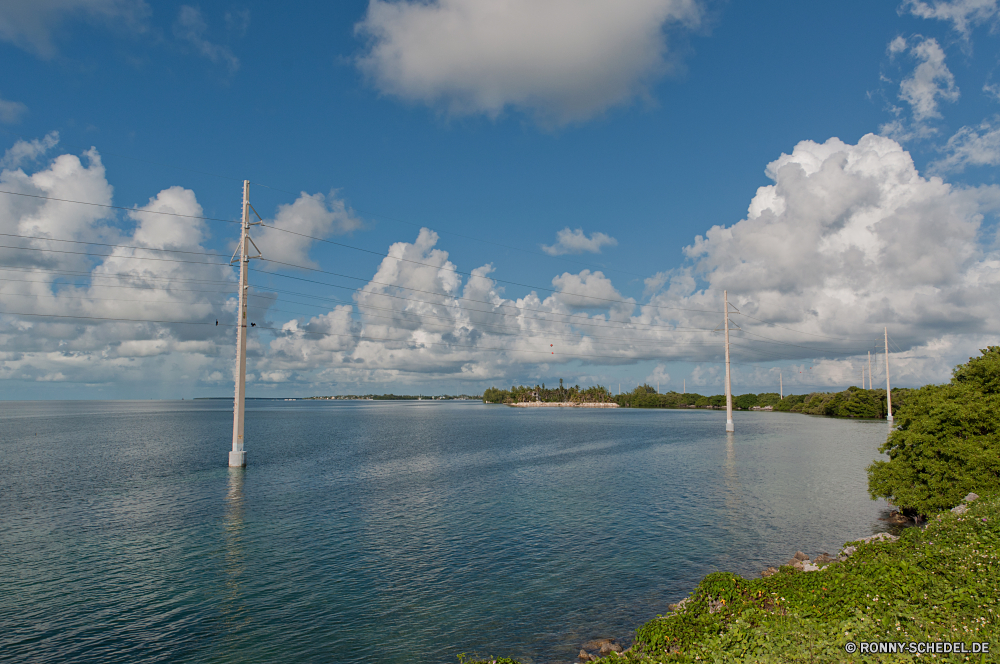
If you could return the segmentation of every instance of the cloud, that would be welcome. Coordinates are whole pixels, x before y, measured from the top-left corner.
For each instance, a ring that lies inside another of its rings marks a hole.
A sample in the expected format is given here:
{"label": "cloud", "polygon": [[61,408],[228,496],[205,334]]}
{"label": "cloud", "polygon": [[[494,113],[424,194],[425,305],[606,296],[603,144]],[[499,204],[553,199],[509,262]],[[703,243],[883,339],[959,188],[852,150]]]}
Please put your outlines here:
{"label": "cloud", "polygon": [[[120,219],[108,209],[30,197],[0,196],[0,230],[21,249],[3,249],[0,288],[0,328],[0,379],[122,385],[156,376],[157,384],[175,385],[191,375],[208,375],[231,362],[219,361],[230,345],[227,323],[234,321],[232,274],[227,262],[203,255],[207,230],[203,221],[189,217],[203,214],[192,191],[170,186]],[[6,167],[0,172],[1,189],[47,197],[112,205],[112,193],[99,154],[92,148],[81,157],[61,154],[31,174]],[[54,140],[24,142],[37,150],[22,149],[18,163],[37,158]],[[166,217],[149,211],[177,213],[188,217]],[[172,249],[190,253],[165,253],[154,249]],[[153,321],[188,321],[184,325]]]}
{"label": "cloud", "polygon": [[667,373],[665,365],[661,364],[657,364],[652,373],[651,373],[645,378],[644,383],[654,386],[661,385],[665,386],[669,384],[671,379],[669,373]]}
{"label": "cloud", "polygon": [[594,232],[590,237],[586,236],[582,229],[571,230],[567,227],[557,232],[557,242],[551,246],[541,245],[542,250],[553,256],[568,254],[578,254],[586,252],[600,253],[603,246],[617,246],[617,239],[600,232]]}
{"label": "cloud", "polygon": [[995,166],[1000,164],[1000,126],[997,126],[997,118],[992,121],[985,121],[977,127],[964,126],[955,133],[947,142],[943,149],[945,157],[930,164],[929,169],[933,172],[960,172],[969,166]]}
{"label": "cloud", "polygon": [[585,120],[647,93],[649,84],[671,70],[675,56],[668,47],[667,31],[671,26],[698,27],[702,10],[697,0],[632,0],[626,3],[603,0],[457,0],[403,1],[370,0],[367,15],[356,27],[356,33],[368,39],[368,50],[358,58],[358,65],[382,93],[444,109],[451,115],[485,115],[494,119],[508,107],[534,114],[542,123],[558,125]]}
{"label": "cloud", "polygon": [[901,119],[902,109],[892,108],[898,120],[882,125],[881,132],[885,135],[901,141],[933,135],[937,131],[929,122],[942,117],[938,107],[940,102],[956,102],[961,95],[953,76],[945,63],[945,54],[935,39],[917,36],[908,41],[901,37],[894,38],[888,49],[891,59],[906,52],[918,63],[911,74],[901,80],[898,98],[909,106],[912,120],[909,124]]}
{"label": "cloud", "polygon": [[18,123],[28,110],[26,105],[20,102],[9,101],[0,98],[0,123],[5,124],[14,124]]}
{"label": "cloud", "polygon": [[53,37],[62,23],[69,20],[81,20],[135,33],[146,32],[150,8],[144,0],[34,0],[29,2],[0,2],[0,40],[6,41],[46,59],[54,57],[57,52]]}
{"label": "cloud", "polygon": [[25,162],[33,162],[57,145],[59,141],[59,134],[56,130],[48,134],[42,139],[34,139],[30,141],[19,140],[9,149],[5,153],[0,162],[0,168],[15,169]]}
{"label": "cloud", "polygon": [[[961,187],[918,173],[909,154],[890,138],[867,134],[854,145],[834,138],[822,143],[804,141],[766,166],[772,184],[759,188],[744,219],[711,228],[685,249],[686,264],[652,278],[641,301],[625,297],[609,277],[595,270],[554,275],[551,288],[508,297],[488,264],[469,269],[449,255],[434,232],[423,228],[413,240],[393,243],[369,281],[348,300],[315,305],[314,314],[278,317],[285,293],[252,290],[251,315],[260,325],[250,335],[248,371],[257,390],[274,386],[308,393],[369,392],[373,385],[467,385],[472,392],[490,383],[551,379],[555,370],[573,382],[616,382],[622,366],[636,365],[649,381],[669,382],[669,361],[694,363],[689,382],[701,391],[722,390],[722,290],[733,306],[732,352],[736,392],[774,390],[774,367],[802,366],[784,373],[786,389],[800,391],[856,383],[868,351],[880,349],[884,326],[890,329],[893,383],[908,385],[947,380],[950,368],[993,340],[1000,318],[993,305],[1000,296],[1000,256],[995,245],[1000,186]],[[0,228],[4,233],[122,245],[93,256],[30,249],[75,248],[43,239],[21,239],[23,250],[3,250],[0,311],[131,319],[127,321],[0,316],[0,380],[140,385],[152,374],[165,384],[188,382],[215,390],[232,376],[233,273],[225,256],[202,255],[210,235],[194,191],[169,186],[118,219],[102,208],[32,198],[0,197]],[[33,172],[7,168],[0,173],[4,190],[111,204],[113,191],[95,149],[81,156],[59,155]],[[318,237],[358,227],[344,204],[335,197],[304,194],[278,211],[272,224]],[[308,261],[309,243],[283,245],[273,229],[260,246]],[[190,216],[165,218],[150,212],[171,212]],[[186,325],[150,321],[189,321]]]}
{"label": "cloud", "polygon": [[361,228],[362,223],[333,192],[327,197],[321,194],[309,195],[303,191],[294,203],[280,206],[273,221],[268,220],[264,228],[252,234],[266,259],[312,268],[317,265],[307,255],[314,242],[313,238],[326,238],[330,236],[346,234]]}
{"label": "cloud", "polygon": [[[200,55],[217,64],[221,63],[226,65],[232,73],[238,70],[240,65],[239,59],[235,56],[229,48],[209,41],[205,37],[208,27],[199,9],[186,5],[182,5],[174,26],[174,36],[191,44]],[[239,17],[231,18],[227,13],[227,22],[232,27],[240,27]],[[246,26],[242,26],[244,31]]]}
{"label": "cloud", "polygon": [[[731,301],[743,314],[796,330],[795,335],[780,326],[754,332],[779,343],[770,352],[785,352],[780,343],[795,343],[813,348],[826,347],[825,357],[832,361],[838,351],[850,355],[853,348],[873,348],[885,324],[901,349],[914,354],[913,364],[932,365],[919,350],[933,346],[944,350],[950,364],[962,360],[999,321],[989,305],[1000,293],[1000,259],[988,239],[995,230],[995,216],[1000,204],[1000,187],[953,187],[938,178],[922,178],[907,153],[892,139],[867,134],[854,146],[833,138],[822,144],[803,140],[793,151],[768,165],[767,173],[776,183],[759,189],[750,206],[748,217],[730,227],[716,226],[685,250],[694,263],[691,270],[707,282],[708,288],[679,301],[688,306],[705,302],[707,296],[727,288]],[[925,373],[923,381],[944,379],[946,375]],[[991,226],[983,225],[988,214]]]}
{"label": "cloud", "polygon": [[943,20],[952,24],[952,28],[966,39],[970,37],[972,29],[978,25],[989,24],[996,25],[998,14],[1000,14],[1000,0],[932,0],[928,2],[921,0],[906,0],[901,8],[920,18]]}
{"label": "cloud", "polygon": [[623,297],[608,278],[600,271],[592,272],[586,269],[577,274],[565,273],[551,279],[557,290],[555,298],[572,310],[589,309],[609,309],[611,318],[617,320],[626,320],[635,307],[635,299]]}

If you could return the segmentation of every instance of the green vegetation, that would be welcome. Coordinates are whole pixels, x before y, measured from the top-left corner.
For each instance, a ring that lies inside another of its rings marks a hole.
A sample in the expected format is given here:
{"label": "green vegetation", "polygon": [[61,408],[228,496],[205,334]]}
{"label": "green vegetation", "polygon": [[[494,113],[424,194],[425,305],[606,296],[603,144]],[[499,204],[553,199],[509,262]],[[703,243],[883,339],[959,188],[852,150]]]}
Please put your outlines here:
{"label": "green vegetation", "polygon": [[378,401],[417,400],[479,400],[483,397],[479,395],[436,395],[436,396],[424,395],[366,394],[368,395],[350,395],[316,396],[309,397],[306,399],[319,400],[374,400]]}
{"label": "green vegetation", "polygon": [[546,388],[544,383],[533,387],[523,386],[512,386],[510,390],[502,390],[492,387],[484,391],[483,396],[484,403],[506,404],[531,402],[538,401],[550,403],[568,402],[579,403],[589,403],[610,402],[614,400],[607,388],[597,386],[584,389],[577,385],[565,388],[560,378],[558,388]]}
{"label": "green vegetation", "polygon": [[[867,390],[853,386],[841,392],[829,393],[818,392],[805,395],[789,395],[774,406],[774,410],[785,412],[796,412],[805,414],[852,418],[873,418],[884,419],[888,413],[887,409],[886,390],[882,389]],[[892,389],[892,402],[894,411],[907,401],[915,390],[904,388]]]}
{"label": "green vegetation", "polygon": [[[852,557],[816,572],[801,572],[788,566],[769,578],[749,580],[723,572],[706,576],[680,611],[654,620],[639,628],[635,647],[625,657],[604,660],[648,663],[709,661],[806,662],[879,661],[871,656],[848,656],[843,648],[848,641],[925,641],[1000,642],[1000,500],[995,496],[975,502],[963,516],[944,513],[924,529],[908,528],[898,541],[860,545]],[[912,654],[884,656],[885,661],[915,661]]]}
{"label": "green vegetation", "polygon": [[[726,406],[724,395],[705,396],[697,393],[679,393],[672,391],[661,394],[653,387],[645,383],[626,393],[614,395],[602,385],[581,390],[579,385],[564,389],[562,378],[558,388],[546,388],[544,383],[534,386],[512,386],[509,391],[492,387],[483,392],[484,403],[503,404],[521,403],[530,401],[555,402],[614,402],[625,408],[699,408],[720,409]],[[841,392],[827,393],[818,392],[802,395],[786,395],[783,400],[778,393],[769,393],[733,395],[734,410],[770,409],[775,411],[848,418],[885,418],[887,414],[886,391],[882,389],[868,390],[851,387]],[[894,409],[906,401],[914,390],[903,388],[892,389],[892,399]]]}
{"label": "green vegetation", "polygon": [[884,497],[906,513],[925,515],[952,507],[969,491],[980,493],[1000,490],[1000,345],[981,350],[983,355],[955,368],[951,383],[915,389],[895,415],[897,426],[880,449],[890,460],[875,461],[868,469],[870,494],[873,498]]}

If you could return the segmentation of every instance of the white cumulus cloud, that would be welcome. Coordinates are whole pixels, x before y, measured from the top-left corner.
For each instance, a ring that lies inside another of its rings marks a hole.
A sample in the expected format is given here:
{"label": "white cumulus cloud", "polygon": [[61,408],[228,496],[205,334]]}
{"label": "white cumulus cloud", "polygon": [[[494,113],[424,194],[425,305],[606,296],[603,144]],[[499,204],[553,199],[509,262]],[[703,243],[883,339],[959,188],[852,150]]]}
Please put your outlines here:
{"label": "white cumulus cloud", "polygon": [[578,254],[586,252],[595,253],[600,253],[602,246],[614,246],[618,244],[616,239],[602,232],[594,232],[588,237],[581,228],[572,230],[567,227],[557,232],[557,241],[552,245],[542,245],[541,249],[550,255]]}
{"label": "white cumulus cloud", "polygon": [[934,19],[950,22],[953,29],[967,39],[975,26],[985,24],[995,25],[1000,14],[1000,1],[995,0],[915,0],[906,0],[901,8],[919,17],[927,19]]}
{"label": "white cumulus cloud", "polygon": [[494,118],[508,108],[528,111],[544,123],[561,124],[585,120],[645,93],[649,84],[670,69],[673,56],[669,48],[666,29],[674,25],[697,27],[702,17],[697,0],[458,0],[402,1],[371,0],[365,17],[355,29],[370,42],[357,64],[382,92],[409,101],[440,107],[455,115],[483,114]]}
{"label": "white cumulus cloud", "polygon": [[890,56],[894,58],[901,54],[909,54],[917,63],[913,71],[901,80],[898,98],[909,106],[912,121],[908,122],[902,117],[902,109],[894,108],[897,119],[881,127],[882,133],[898,140],[907,140],[911,138],[922,138],[932,135],[937,131],[930,122],[942,117],[939,108],[940,102],[956,102],[960,96],[960,91],[955,82],[954,77],[945,62],[945,53],[936,39],[917,36],[907,40],[899,36],[891,42],[888,49]]}
{"label": "white cumulus cloud", "polygon": [[946,155],[929,166],[931,170],[937,172],[959,172],[970,166],[995,166],[1000,164],[1000,128],[995,121],[985,121],[976,127],[965,126],[958,130],[947,142],[942,150]]}
{"label": "white cumulus cloud", "polygon": [[266,259],[307,267],[317,266],[307,255],[315,239],[349,233],[361,228],[361,222],[333,192],[328,197],[321,194],[309,194],[303,192],[292,204],[281,205],[273,220],[265,220],[265,228],[252,232]]}
{"label": "white cumulus cloud", "polygon": [[[437,234],[423,228],[414,240],[393,243],[370,280],[350,298],[317,306],[314,314],[277,318],[284,292],[251,291],[251,317],[262,324],[249,335],[249,379],[262,389],[296,389],[311,393],[368,392],[373,384],[397,386],[443,382],[476,388],[515,380],[547,380],[557,371],[572,382],[613,381],[623,365],[650,363],[634,376],[669,383],[669,362],[692,362],[691,383],[706,391],[721,390],[723,289],[733,307],[732,357],[736,392],[775,389],[775,366],[785,365],[784,382],[789,391],[857,383],[869,350],[879,349],[885,326],[893,343],[892,377],[903,385],[946,380],[951,367],[994,341],[1000,318],[993,305],[1000,297],[1000,258],[995,243],[1000,186],[960,187],[918,172],[909,154],[893,139],[869,134],[854,144],[835,139],[801,142],[765,168],[772,183],[758,189],[743,220],[710,229],[685,249],[687,263],[649,279],[642,301],[627,297],[604,273],[588,270],[554,275],[548,288],[508,297],[489,264],[469,269],[440,246]],[[18,250],[3,249],[4,278],[0,287],[0,380],[129,385],[155,376],[166,384],[188,380],[215,389],[232,377],[233,272],[226,257],[203,253],[210,234],[194,191],[168,186],[119,219],[103,208],[32,198],[0,196],[0,231],[20,235]],[[81,156],[61,154],[32,171],[6,168],[0,174],[4,190],[110,204],[114,194],[95,149]],[[277,212],[274,223],[315,236],[350,230],[356,222],[333,196],[303,195]],[[300,264],[307,260],[308,242],[282,248]],[[279,248],[279,232],[271,230],[261,249]],[[113,248],[56,242],[52,239],[115,244]],[[80,317],[75,319],[22,316],[12,312]]]}
{"label": "white cumulus cloud", "polygon": [[[716,226],[685,250],[694,262],[693,271],[708,283],[710,290],[696,291],[681,301],[688,306],[717,299],[717,292],[727,288],[731,301],[743,314],[796,330],[775,327],[753,331],[774,341],[827,349],[826,358],[831,361],[837,348],[849,354],[852,348],[873,348],[885,325],[901,349],[909,353],[912,375],[924,375],[924,382],[947,377],[936,372],[967,357],[1000,321],[990,303],[1000,296],[1000,257],[989,239],[995,231],[1000,188],[993,186],[962,188],[919,175],[908,153],[891,139],[867,134],[855,146],[833,138],[822,144],[804,141],[768,166],[767,173],[776,183],[759,189],[747,218],[729,227]],[[942,351],[928,360],[927,347]],[[776,344],[769,352],[791,350]]]}
{"label": "white cumulus cloud", "polygon": [[12,147],[8,149],[0,160],[0,168],[10,169],[19,167],[26,162],[33,162],[58,144],[59,140],[59,133],[54,130],[41,139],[33,139],[29,141],[21,140],[17,141]]}

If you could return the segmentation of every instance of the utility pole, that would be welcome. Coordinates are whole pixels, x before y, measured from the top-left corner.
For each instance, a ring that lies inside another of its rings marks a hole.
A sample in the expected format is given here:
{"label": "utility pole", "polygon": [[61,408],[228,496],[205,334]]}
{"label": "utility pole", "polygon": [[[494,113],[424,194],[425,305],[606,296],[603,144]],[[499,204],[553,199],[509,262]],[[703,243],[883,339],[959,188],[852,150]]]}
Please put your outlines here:
{"label": "utility pole", "polygon": [[889,356],[888,349],[887,326],[885,329],[885,346],[886,368],[887,402],[887,421],[891,424],[893,420],[891,402],[891,391],[889,375]]}
{"label": "utility pole", "polygon": [[[229,467],[246,467],[246,453],[244,449],[244,426],[246,379],[247,311],[248,279],[249,259],[261,257],[259,248],[257,256],[249,256],[249,248],[251,244],[256,248],[249,236],[250,220],[249,181],[243,181],[243,191],[240,244],[237,250],[240,255],[240,276],[236,355],[236,370],[232,448],[229,454]],[[230,264],[236,259],[235,252]]]}
{"label": "utility pole", "polygon": [[686,379],[683,379],[683,383],[682,392],[684,394],[686,394]]}
{"label": "utility pole", "polygon": [[783,400],[783,385],[782,374],[779,370],[779,391],[780,399]]}
{"label": "utility pole", "polygon": [[732,417],[732,400],[731,385],[730,362],[730,341],[729,337],[728,298],[727,290],[724,290],[724,307],[725,329],[725,352],[726,374],[726,401],[727,413],[726,432],[734,432],[734,425]]}

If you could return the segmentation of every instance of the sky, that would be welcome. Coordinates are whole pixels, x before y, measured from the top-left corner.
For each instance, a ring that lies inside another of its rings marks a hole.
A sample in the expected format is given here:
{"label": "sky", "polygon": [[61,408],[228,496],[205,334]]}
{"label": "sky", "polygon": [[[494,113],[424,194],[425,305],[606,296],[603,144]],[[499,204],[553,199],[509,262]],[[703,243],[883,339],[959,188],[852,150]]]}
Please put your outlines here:
{"label": "sky", "polygon": [[729,294],[733,392],[838,390],[867,381],[885,387],[885,332],[894,387],[946,382],[954,366],[998,340],[1000,273],[997,215],[1000,208],[1000,0],[807,3],[698,0],[344,0],[334,3],[174,3],[145,0],[39,0],[0,7],[0,399],[166,399],[232,395],[235,354],[238,268],[229,264],[238,240],[243,180],[249,181],[258,259],[250,262],[248,396],[281,397],[367,393],[478,394],[488,387],[557,382],[629,390],[639,384],[711,394],[724,391],[724,293]]}

